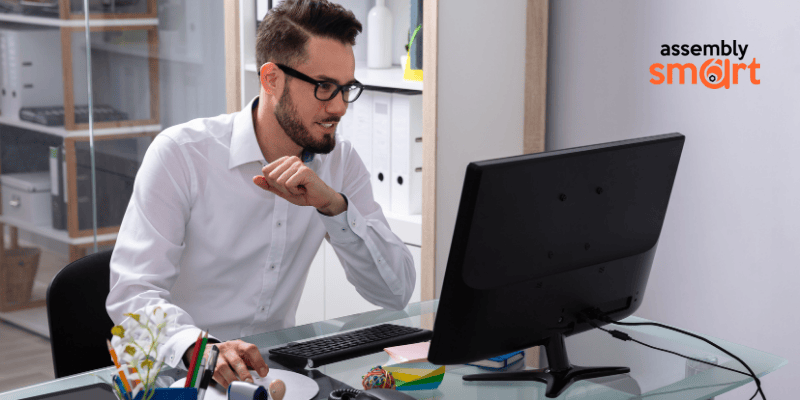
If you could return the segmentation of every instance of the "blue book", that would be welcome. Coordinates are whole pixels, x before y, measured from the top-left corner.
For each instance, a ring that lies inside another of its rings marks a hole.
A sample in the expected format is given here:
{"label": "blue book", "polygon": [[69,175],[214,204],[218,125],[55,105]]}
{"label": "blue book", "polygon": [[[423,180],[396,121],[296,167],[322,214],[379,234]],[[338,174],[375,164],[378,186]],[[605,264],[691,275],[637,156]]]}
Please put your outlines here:
{"label": "blue book", "polygon": [[518,351],[499,356],[477,361],[470,363],[466,364],[478,367],[491,370],[498,370],[506,368],[524,359],[524,351]]}

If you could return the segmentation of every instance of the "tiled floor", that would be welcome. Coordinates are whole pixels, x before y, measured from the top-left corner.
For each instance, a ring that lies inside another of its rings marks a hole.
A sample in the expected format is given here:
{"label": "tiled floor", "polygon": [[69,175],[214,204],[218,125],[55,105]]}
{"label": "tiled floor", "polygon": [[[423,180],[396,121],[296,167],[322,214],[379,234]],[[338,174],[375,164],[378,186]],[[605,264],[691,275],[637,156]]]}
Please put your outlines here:
{"label": "tiled floor", "polygon": [[54,373],[49,340],[30,333],[4,322],[0,322],[0,365],[0,393],[54,379]]}

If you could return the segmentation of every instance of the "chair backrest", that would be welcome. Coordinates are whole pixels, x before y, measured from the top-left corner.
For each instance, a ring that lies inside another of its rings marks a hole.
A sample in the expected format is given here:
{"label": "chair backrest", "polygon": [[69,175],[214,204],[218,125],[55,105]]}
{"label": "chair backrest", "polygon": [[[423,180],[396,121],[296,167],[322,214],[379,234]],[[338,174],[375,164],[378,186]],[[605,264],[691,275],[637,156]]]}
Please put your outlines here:
{"label": "chair backrest", "polygon": [[105,304],[109,291],[111,249],[86,256],[69,264],[56,274],[47,291],[46,301],[55,377],[58,378],[113,365],[104,340],[111,338],[111,329],[114,325],[107,313]]}

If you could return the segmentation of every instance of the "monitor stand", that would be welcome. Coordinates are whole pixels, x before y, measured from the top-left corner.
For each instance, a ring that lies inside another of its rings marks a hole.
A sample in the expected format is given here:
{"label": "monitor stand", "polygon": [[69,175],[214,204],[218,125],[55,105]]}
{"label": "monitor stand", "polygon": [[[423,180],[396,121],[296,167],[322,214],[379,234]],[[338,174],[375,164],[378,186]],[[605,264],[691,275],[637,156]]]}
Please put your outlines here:
{"label": "monitor stand", "polygon": [[546,397],[551,398],[557,397],[568,387],[576,381],[628,373],[631,371],[628,367],[588,367],[574,366],[569,363],[564,342],[564,335],[559,333],[550,337],[545,346],[549,367],[544,369],[476,374],[463,376],[463,381],[537,381],[546,383]]}

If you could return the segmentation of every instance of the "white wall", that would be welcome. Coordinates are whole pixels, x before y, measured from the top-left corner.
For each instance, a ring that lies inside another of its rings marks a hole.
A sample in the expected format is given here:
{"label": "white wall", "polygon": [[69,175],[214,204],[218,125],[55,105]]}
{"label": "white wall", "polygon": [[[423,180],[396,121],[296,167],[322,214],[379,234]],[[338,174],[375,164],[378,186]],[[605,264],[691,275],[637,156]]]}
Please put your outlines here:
{"label": "white wall", "polygon": [[[551,2],[548,69],[547,148],[551,150],[675,131],[683,133],[687,138],[645,300],[637,315],[718,337],[784,357],[790,364],[762,379],[767,398],[784,399],[796,397],[794,380],[800,375],[799,323],[796,313],[800,252],[800,164],[797,154],[800,144],[800,56],[797,45],[800,39],[800,3],[792,0],[777,1],[681,0],[654,2],[608,0],[600,2],[561,0]],[[753,86],[746,77],[730,89],[711,90],[701,85],[652,85],[648,68],[654,62],[695,62],[698,66],[711,57],[661,57],[660,44],[717,44],[722,40],[748,45],[746,63],[755,57],[762,66],[757,75],[762,84]],[[717,399],[739,399],[751,397],[755,385],[749,384]]]}
{"label": "white wall", "polygon": [[523,108],[525,60],[526,0],[506,0],[501,8],[484,1],[468,0],[438,0],[438,115],[436,207],[436,298],[440,294],[467,164],[474,161],[522,154]]}

